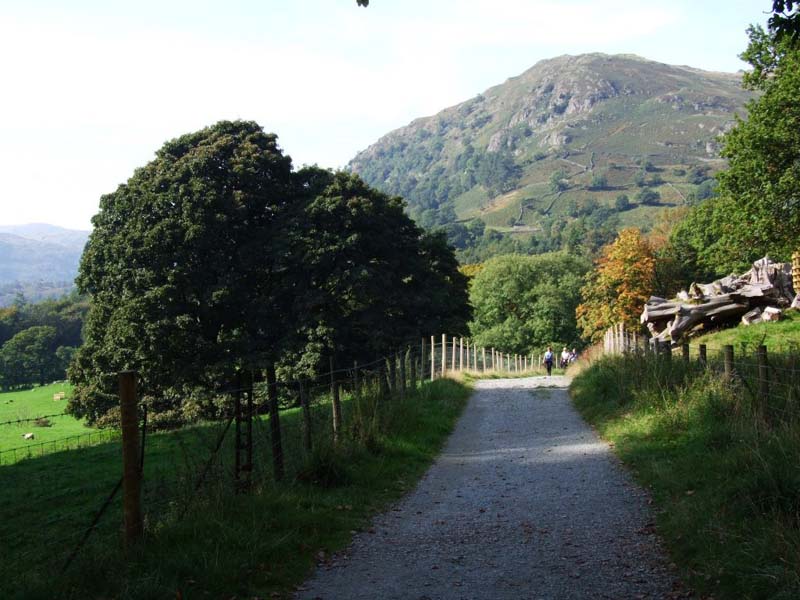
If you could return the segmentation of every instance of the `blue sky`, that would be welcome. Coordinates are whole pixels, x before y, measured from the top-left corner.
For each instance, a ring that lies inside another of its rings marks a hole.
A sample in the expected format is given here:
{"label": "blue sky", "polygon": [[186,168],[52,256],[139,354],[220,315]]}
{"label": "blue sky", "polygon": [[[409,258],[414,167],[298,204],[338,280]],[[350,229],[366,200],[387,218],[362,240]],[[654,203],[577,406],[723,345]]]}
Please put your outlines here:
{"label": "blue sky", "polygon": [[746,67],[736,56],[747,46],[746,26],[765,22],[771,0],[638,1],[438,0],[373,0],[367,10],[356,6],[355,0],[174,0],[123,2],[87,0],[0,0],[0,225],[42,222],[87,230],[102,194],[111,192],[151,158],[164,141],[223,119],[252,119],[279,136],[281,146],[297,165],[343,166],[356,153],[392,129],[466,99],[529,68],[539,60],[558,55],[590,52],[631,53],[662,62],[730,72]]}

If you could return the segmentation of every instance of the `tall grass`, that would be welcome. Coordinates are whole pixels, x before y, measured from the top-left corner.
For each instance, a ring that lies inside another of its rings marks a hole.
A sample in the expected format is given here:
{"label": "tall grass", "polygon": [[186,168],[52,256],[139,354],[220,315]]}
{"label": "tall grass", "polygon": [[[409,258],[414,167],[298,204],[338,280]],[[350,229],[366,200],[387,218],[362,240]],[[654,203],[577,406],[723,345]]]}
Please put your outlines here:
{"label": "tall grass", "polygon": [[[287,480],[277,484],[271,479],[269,450],[258,458],[265,476],[254,478],[254,486],[248,493],[232,494],[231,471],[226,467],[209,479],[181,519],[185,504],[179,497],[149,514],[143,543],[125,552],[113,530],[119,528],[119,506],[103,523],[106,535],[95,535],[67,572],[58,573],[63,560],[51,561],[63,533],[45,528],[48,521],[61,522],[59,503],[36,503],[14,530],[15,508],[33,504],[21,484],[35,472],[52,491],[77,488],[69,493],[84,493],[71,481],[78,470],[99,482],[100,496],[85,497],[81,504],[84,518],[91,515],[111,486],[104,484],[119,472],[119,454],[101,447],[80,449],[80,454],[60,453],[0,468],[0,508],[5,519],[0,538],[23,544],[28,534],[41,539],[41,552],[29,547],[27,563],[0,561],[0,598],[220,598],[289,597],[293,588],[306,577],[313,565],[347,544],[354,532],[364,527],[370,517],[410,489],[435,457],[466,402],[470,388],[450,380],[440,380],[408,393],[404,401],[366,394],[346,399],[343,408],[345,432],[336,446],[321,430],[316,433],[314,451],[305,453],[300,446],[288,456]],[[202,425],[189,431],[160,433],[151,440],[154,450],[145,463],[145,487],[159,485],[155,473],[163,473],[169,494],[176,493],[175,473],[193,470],[206,459],[208,443],[219,432],[217,425],[204,436]],[[296,410],[280,414],[285,437],[300,440],[300,412]],[[186,477],[184,495],[193,495],[195,477]],[[70,531],[61,550],[70,549],[76,540]],[[328,427],[330,423],[319,415],[314,426]]]}
{"label": "tall grass", "polygon": [[800,382],[794,356],[770,356],[770,394],[761,397],[753,359],[739,360],[733,379],[723,377],[720,365],[712,362],[708,370],[676,359],[669,361],[651,356],[603,357],[577,375],[570,389],[578,409],[615,447],[618,454],[651,493],[657,508],[657,526],[683,575],[699,592],[721,598],[795,598],[800,597]]}

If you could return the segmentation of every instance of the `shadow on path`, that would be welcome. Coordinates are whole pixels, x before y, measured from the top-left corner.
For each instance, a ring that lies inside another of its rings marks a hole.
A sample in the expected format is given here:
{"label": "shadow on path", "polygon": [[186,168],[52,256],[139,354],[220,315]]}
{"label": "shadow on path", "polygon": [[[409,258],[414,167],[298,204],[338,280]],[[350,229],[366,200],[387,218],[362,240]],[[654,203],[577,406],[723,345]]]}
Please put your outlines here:
{"label": "shadow on path", "polygon": [[675,584],[653,531],[645,494],[632,483],[610,452],[573,409],[566,391],[567,377],[481,380],[444,451],[414,490],[392,510],[376,518],[372,527],[356,536],[350,548],[319,567],[314,577],[298,592],[298,598],[327,600],[371,598],[436,599],[623,598],[672,598]]}

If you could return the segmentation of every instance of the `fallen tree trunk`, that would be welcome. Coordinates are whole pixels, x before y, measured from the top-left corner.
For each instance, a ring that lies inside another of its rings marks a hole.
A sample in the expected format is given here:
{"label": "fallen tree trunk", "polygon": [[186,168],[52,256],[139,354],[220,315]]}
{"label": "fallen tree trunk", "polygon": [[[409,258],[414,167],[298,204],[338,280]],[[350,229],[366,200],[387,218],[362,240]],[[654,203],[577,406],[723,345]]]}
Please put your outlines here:
{"label": "fallen tree trunk", "polygon": [[651,296],[644,308],[640,318],[641,323],[646,325],[653,337],[662,340],[670,339],[675,342],[696,329],[717,327],[727,322],[744,318],[745,324],[760,319],[763,310],[769,309],[772,315],[796,301],[791,276],[791,265],[787,263],[774,263],[765,257],[754,263],[750,271],[740,276],[732,275],[708,284],[692,283],[688,292],[680,291],[678,300],[670,301],[661,297]]}

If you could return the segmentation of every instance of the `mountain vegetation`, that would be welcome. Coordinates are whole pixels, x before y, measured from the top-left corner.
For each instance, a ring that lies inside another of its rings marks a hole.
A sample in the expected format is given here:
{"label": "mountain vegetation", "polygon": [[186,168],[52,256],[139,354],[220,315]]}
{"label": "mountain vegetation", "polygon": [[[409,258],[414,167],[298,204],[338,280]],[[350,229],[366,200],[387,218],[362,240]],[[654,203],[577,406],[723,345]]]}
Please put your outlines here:
{"label": "mountain vegetation", "polygon": [[614,239],[617,230],[626,226],[646,227],[658,211],[696,203],[714,193],[713,175],[726,165],[719,151],[718,137],[735,125],[735,115],[745,115],[745,104],[757,94],[741,87],[739,75],[707,72],[688,67],[667,65],[628,55],[591,54],[542,60],[526,72],[467,101],[389,133],[354,158],[348,167],[375,188],[407,198],[410,214],[424,227],[445,226],[462,262],[473,262],[504,252],[538,253],[579,245],[593,252]]}

